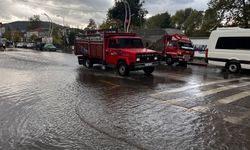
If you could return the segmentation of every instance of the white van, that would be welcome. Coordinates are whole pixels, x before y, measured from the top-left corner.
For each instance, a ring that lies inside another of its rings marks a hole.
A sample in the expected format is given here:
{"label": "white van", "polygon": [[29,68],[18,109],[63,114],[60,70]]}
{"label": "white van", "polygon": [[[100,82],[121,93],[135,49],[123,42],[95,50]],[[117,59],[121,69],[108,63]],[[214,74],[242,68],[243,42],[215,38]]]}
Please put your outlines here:
{"label": "white van", "polygon": [[216,65],[223,66],[229,71],[233,73],[239,72],[242,68],[246,69],[250,69],[250,29],[234,28],[218,28],[218,29],[212,32],[209,39],[208,44],[208,52],[207,57],[210,65],[211,64]]}

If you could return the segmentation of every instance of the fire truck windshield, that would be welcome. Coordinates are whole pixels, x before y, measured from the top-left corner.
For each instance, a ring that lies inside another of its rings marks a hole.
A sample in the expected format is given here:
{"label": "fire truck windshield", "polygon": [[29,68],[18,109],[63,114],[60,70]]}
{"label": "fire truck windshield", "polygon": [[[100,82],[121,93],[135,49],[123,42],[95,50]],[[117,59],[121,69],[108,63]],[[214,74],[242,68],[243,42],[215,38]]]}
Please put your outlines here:
{"label": "fire truck windshield", "polygon": [[141,39],[137,38],[119,38],[118,41],[118,48],[144,48],[143,44]]}
{"label": "fire truck windshield", "polygon": [[179,47],[184,50],[193,50],[193,46],[192,43],[178,42]]}

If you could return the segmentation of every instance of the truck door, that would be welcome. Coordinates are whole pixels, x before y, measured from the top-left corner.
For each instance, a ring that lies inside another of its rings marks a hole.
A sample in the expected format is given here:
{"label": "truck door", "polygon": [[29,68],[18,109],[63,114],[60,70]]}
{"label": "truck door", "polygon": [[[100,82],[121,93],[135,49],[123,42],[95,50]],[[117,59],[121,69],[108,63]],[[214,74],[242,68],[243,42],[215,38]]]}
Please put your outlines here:
{"label": "truck door", "polygon": [[118,53],[117,47],[118,49],[118,44],[117,39],[110,39],[108,43],[108,46],[105,52],[106,63],[110,65],[116,65],[117,61]]}
{"label": "truck door", "polygon": [[166,50],[165,48],[166,53],[170,55],[174,55],[177,54],[178,47],[177,42],[178,41],[170,41],[167,43]]}

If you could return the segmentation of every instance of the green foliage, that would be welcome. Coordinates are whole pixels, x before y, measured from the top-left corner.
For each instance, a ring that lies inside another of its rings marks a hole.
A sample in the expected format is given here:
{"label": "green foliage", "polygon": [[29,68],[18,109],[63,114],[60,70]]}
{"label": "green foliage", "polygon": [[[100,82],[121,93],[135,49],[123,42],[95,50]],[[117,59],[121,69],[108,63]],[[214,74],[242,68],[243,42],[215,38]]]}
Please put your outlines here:
{"label": "green foliage", "polygon": [[217,26],[221,26],[221,22],[218,18],[217,16],[217,12],[214,10],[210,8],[206,10],[203,18],[203,21],[201,30],[204,32],[208,32],[216,29]]}
{"label": "green foliage", "polygon": [[30,38],[31,42],[35,42],[38,38],[38,36],[34,34],[33,35],[32,34]]}
{"label": "green foliage", "polygon": [[28,28],[31,30],[38,28],[41,26],[41,22],[40,17],[39,15],[33,15],[33,17],[30,17],[29,20],[30,23]]}
{"label": "green foliage", "polygon": [[88,26],[83,30],[93,30],[97,29],[97,26],[94,20],[95,19],[89,19],[89,23]]}
{"label": "green foliage", "polygon": [[109,19],[105,21],[99,26],[100,29],[104,29],[117,28],[121,28],[122,27],[122,23],[121,20],[109,20]]}
{"label": "green foliage", "polygon": [[13,40],[15,42],[20,42],[21,40],[21,33],[18,31],[14,31],[16,32],[12,31],[14,32],[8,31],[4,33],[3,36],[5,38],[8,40],[12,41]]}
{"label": "green foliage", "polygon": [[217,16],[219,19],[219,20],[224,22],[224,26],[241,26],[247,28],[249,27],[248,21],[250,20],[250,1],[248,0],[210,0],[209,4],[208,2],[209,9],[211,9],[217,12]]}
{"label": "green foliage", "polygon": [[[132,17],[131,20],[131,26],[134,27],[138,27],[142,26],[142,25],[145,21],[145,17],[148,12],[143,7],[144,1],[138,0],[127,0],[130,6],[131,10]],[[116,0],[115,1],[115,6],[108,10],[107,18],[108,22],[110,20],[120,20],[116,22],[119,23],[117,26],[122,29],[125,18],[125,10],[124,3],[120,1]]]}
{"label": "green foliage", "polygon": [[168,12],[164,12],[166,13],[158,14],[147,19],[146,23],[146,27],[149,28],[170,28],[172,23],[170,14]]}
{"label": "green foliage", "polygon": [[203,13],[202,11],[198,11],[194,9],[190,8],[188,8],[184,10],[180,10],[176,12],[174,16],[172,16],[172,20],[176,28],[180,29],[185,31],[185,34],[189,35],[189,36],[193,34],[195,30],[200,30],[202,25]]}

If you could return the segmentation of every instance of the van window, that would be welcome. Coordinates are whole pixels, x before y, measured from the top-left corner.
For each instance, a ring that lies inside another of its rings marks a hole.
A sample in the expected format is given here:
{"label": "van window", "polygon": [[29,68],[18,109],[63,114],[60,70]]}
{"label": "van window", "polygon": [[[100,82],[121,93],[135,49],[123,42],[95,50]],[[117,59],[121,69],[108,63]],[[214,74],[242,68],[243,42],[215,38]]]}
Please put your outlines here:
{"label": "van window", "polygon": [[250,37],[220,37],[217,42],[216,47],[216,49],[229,49],[233,50],[237,49],[244,50],[250,50]]}

